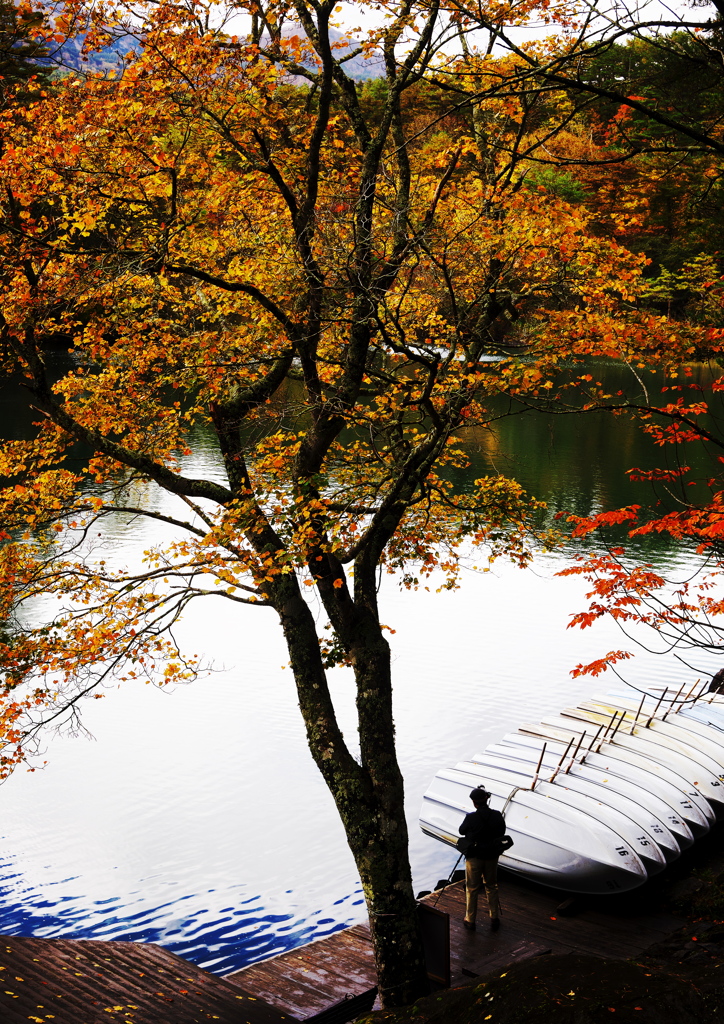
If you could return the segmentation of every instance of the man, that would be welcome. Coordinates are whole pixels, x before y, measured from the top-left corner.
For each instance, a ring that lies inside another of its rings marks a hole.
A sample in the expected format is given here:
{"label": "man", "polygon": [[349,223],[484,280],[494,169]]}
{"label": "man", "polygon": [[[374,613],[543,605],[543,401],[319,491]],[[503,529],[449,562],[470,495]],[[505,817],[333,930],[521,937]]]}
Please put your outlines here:
{"label": "man", "polygon": [[724,669],[720,669],[712,678],[707,692],[720,694],[724,693]]}
{"label": "man", "polygon": [[497,881],[498,858],[500,854],[500,845],[498,841],[505,833],[505,822],[502,814],[488,807],[489,793],[480,785],[469,794],[476,810],[467,814],[460,827],[459,833],[475,842],[466,851],[466,911],[463,923],[466,929],[474,931],[476,926],[478,892],[483,881],[485,887],[492,931],[497,931],[500,926],[500,910]]}

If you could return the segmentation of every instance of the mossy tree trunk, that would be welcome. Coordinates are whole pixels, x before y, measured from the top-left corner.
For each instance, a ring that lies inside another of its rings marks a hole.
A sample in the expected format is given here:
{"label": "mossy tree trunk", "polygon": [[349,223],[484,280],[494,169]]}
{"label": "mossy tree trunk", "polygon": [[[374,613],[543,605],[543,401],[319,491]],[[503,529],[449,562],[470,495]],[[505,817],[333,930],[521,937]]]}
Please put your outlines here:
{"label": "mossy tree trunk", "polygon": [[338,724],[329,691],[314,618],[294,576],[275,583],[272,601],[280,616],[290,656],[310,750],[334,798],[361,879],[370,919],[380,995],[384,1006],[406,1005],[429,990],[426,974],[408,856],[408,834],[404,814],[403,781],[395,751],[389,647],[376,620],[354,608],[355,640],[351,654],[356,685],[360,748],[359,762],[350,753]]}

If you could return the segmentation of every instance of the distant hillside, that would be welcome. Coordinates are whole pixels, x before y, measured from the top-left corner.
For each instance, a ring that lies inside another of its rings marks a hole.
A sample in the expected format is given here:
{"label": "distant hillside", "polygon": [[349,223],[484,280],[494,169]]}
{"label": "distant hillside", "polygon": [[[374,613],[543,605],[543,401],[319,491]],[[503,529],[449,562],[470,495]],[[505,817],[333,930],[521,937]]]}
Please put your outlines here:
{"label": "distant hillside", "polygon": [[[82,49],[85,36],[80,34],[56,46],[42,62],[60,68],[94,72],[120,70],[128,53],[139,48],[139,41],[129,35],[118,39],[103,50],[84,55]],[[344,66],[348,75],[355,80],[361,81],[380,76],[383,72],[382,58],[366,59],[359,54],[349,60]],[[299,24],[289,23],[283,30],[283,35],[288,38],[294,35],[305,36],[304,31]],[[344,55],[357,47],[358,43],[354,41],[352,45],[335,50],[335,56]],[[338,42],[345,37],[344,33],[331,29],[330,36],[332,43]]]}
{"label": "distant hillside", "polygon": [[94,72],[120,71],[123,66],[126,56],[130,51],[137,50],[139,45],[137,40],[131,37],[120,38],[104,49],[84,55],[82,49],[86,34],[80,34],[53,48],[43,62],[56,67],[61,71],[70,69],[79,71]]}
{"label": "distant hillside", "polygon": [[[353,79],[359,81],[382,76],[384,72],[383,60],[381,56],[366,59],[361,55],[357,55],[344,64],[345,72]],[[299,23],[288,23],[282,31],[282,35],[287,38],[295,35],[304,36],[305,32]],[[352,44],[334,50],[335,57],[339,58],[352,50],[356,49],[359,44],[359,40],[353,38]],[[330,28],[329,33],[331,43],[334,44],[347,37],[345,33]]]}

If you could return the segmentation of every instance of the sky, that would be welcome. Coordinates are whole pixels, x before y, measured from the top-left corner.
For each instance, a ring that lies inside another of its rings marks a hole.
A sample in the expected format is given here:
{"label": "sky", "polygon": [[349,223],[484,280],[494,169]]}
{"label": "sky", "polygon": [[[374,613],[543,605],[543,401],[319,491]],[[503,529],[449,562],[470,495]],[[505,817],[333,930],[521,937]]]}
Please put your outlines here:
{"label": "sky", "polygon": [[[615,20],[622,20],[626,25],[632,20],[638,23],[652,24],[660,20],[665,22],[690,20],[704,22],[716,14],[715,8],[710,3],[702,6],[682,2],[666,3],[660,0],[591,0],[581,0],[579,7],[582,14],[595,7],[599,13],[597,22],[602,32],[608,31]],[[337,4],[334,14],[334,22],[340,29],[352,31],[357,38],[385,23],[385,14],[376,4],[345,3]],[[527,24],[505,29],[516,44],[545,37],[556,33],[557,27],[546,22],[543,17],[531,17]],[[484,47],[487,43],[487,33],[481,32],[470,35],[471,46],[477,44]],[[240,17],[234,19],[235,26],[243,24]],[[446,50],[458,45],[454,42]]]}

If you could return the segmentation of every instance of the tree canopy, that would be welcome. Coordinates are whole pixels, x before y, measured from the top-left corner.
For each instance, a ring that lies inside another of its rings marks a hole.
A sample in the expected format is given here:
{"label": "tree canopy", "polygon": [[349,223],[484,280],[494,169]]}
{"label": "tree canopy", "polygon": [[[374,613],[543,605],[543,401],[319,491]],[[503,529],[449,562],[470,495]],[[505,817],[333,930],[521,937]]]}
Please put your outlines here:
{"label": "tree canopy", "polygon": [[[174,627],[191,601],[212,597],[275,609],[285,636],[311,752],[335,800],[361,877],[370,915],[383,1000],[388,1005],[410,1001],[426,987],[410,877],[400,771],[395,755],[390,650],[377,609],[378,573],[389,570],[411,589],[435,570],[454,588],[463,550],[471,544],[525,564],[534,546],[552,542],[537,526],[537,502],[504,475],[465,481],[464,431],[535,406],[567,411],[604,407],[641,415],[651,431],[691,431],[702,401],[661,405],[606,395],[583,363],[592,355],[628,360],[671,368],[720,348],[719,289],[707,287],[714,256],[670,268],[653,282],[646,252],[647,188],[662,146],[655,139],[628,175],[619,108],[576,99],[589,80],[571,78],[571,41],[496,51],[465,34],[474,21],[502,39],[505,22],[535,15],[535,6],[487,12],[399,2],[380,5],[387,18],[360,46],[343,41],[332,23],[334,3],[236,4],[227,13],[246,17],[241,30],[204,4],[66,5],[68,24],[82,24],[86,50],[107,48],[115,34],[133,40],[123,72],[68,76],[26,108],[3,111],[0,283],[2,373],[23,385],[38,416],[33,437],[5,442],[0,459],[4,537],[0,565],[0,617],[11,625],[2,643],[2,772],[30,756],[43,727],[76,720],[84,697],[100,694],[108,680],[183,680],[199,671],[193,652],[177,648]],[[169,543],[146,553],[143,565],[125,565],[94,550],[94,526],[107,516],[158,519],[169,525]],[[352,755],[336,720],[325,671],[332,664],[347,666],[356,692],[360,757]],[[704,313],[672,319],[656,291],[682,282],[701,293]],[[200,478],[187,472],[189,448],[199,429],[213,436],[221,469]],[[348,61],[369,56],[384,66],[383,78],[364,85],[346,73]],[[174,513],[158,511],[158,489],[175,498]],[[323,607],[330,631],[314,619],[311,594]]]}

